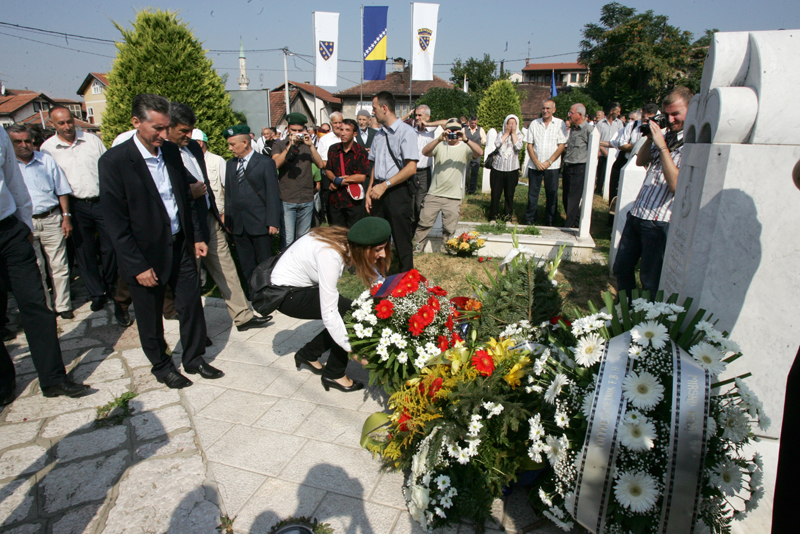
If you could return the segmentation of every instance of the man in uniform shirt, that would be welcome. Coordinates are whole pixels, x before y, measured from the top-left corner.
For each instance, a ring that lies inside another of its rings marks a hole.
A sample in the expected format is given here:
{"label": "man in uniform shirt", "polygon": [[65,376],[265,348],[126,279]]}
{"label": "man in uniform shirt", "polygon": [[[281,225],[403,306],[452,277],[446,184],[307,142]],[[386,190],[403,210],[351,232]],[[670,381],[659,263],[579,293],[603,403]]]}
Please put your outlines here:
{"label": "man in uniform shirt", "polygon": [[416,132],[395,115],[395,98],[389,91],[382,91],[373,98],[373,112],[381,127],[375,138],[368,158],[373,162],[372,177],[365,200],[367,214],[384,218],[390,223],[393,238],[398,254],[401,273],[413,269],[413,230],[412,225],[413,207],[408,180],[414,177],[419,154]]}
{"label": "man in uniform shirt", "polygon": [[[45,292],[49,307],[66,320],[74,318],[71,305],[69,270],[66,251],[66,238],[72,233],[71,216],[69,210],[69,195],[72,191],[63,172],[50,155],[34,150],[31,132],[26,125],[14,124],[7,129],[33,205],[32,221],[34,229],[34,246]],[[53,300],[47,290],[48,262],[53,276]]]}
{"label": "man in uniform shirt", "polygon": [[350,228],[359,220],[364,217],[364,199],[355,200],[348,191],[348,186],[352,184],[360,184],[364,187],[369,166],[367,151],[360,145],[354,142],[355,131],[358,127],[356,121],[345,118],[340,128],[342,142],[332,145],[329,151],[327,161],[326,172],[330,190],[329,205],[329,218],[330,224]]}
{"label": "man in uniform shirt", "polygon": [[[38,271],[32,243],[31,200],[18,166],[13,147],[5,129],[0,128],[0,260],[0,278],[3,288],[13,294],[19,307],[21,320],[29,346],[32,360],[38,376],[40,389],[45,397],[66,396],[75,397],[85,392],[89,386],[72,382],[67,376],[62,357],[57,335],[56,317],[47,307],[40,275]],[[11,403],[15,395],[15,367],[5,346],[0,342],[0,406]]]}
{"label": "man in uniform shirt", "polygon": [[[273,159],[278,170],[280,197],[283,204],[283,221],[287,247],[310,231],[313,217],[315,185],[312,170],[312,162],[320,169],[324,169],[325,164],[321,153],[317,151],[306,129],[307,118],[304,114],[295,112],[287,116],[289,136],[285,141],[276,142],[273,146]],[[327,134],[320,142],[320,147],[327,138]],[[327,181],[323,180],[323,189]]]}
{"label": "man in uniform shirt", "polygon": [[578,103],[573,105],[567,115],[571,124],[570,133],[563,158],[564,169],[562,175],[562,191],[563,203],[566,214],[564,226],[569,229],[577,226],[580,215],[580,206],[585,178],[585,172],[588,155],[588,148],[589,136],[594,128],[586,119],[586,110],[583,104]]}
{"label": "man in uniform shirt", "polygon": [[[84,283],[90,296],[92,311],[98,311],[103,308],[117,278],[117,262],[116,255],[107,231],[105,221],[99,200],[98,159],[107,151],[97,136],[76,130],[73,116],[67,108],[62,106],[54,106],[49,113],[57,133],[42,145],[42,151],[51,155],[66,175],[72,190],[71,208],[76,259]],[[102,274],[98,266],[98,256],[102,258]],[[99,256],[96,234],[99,238]]]}

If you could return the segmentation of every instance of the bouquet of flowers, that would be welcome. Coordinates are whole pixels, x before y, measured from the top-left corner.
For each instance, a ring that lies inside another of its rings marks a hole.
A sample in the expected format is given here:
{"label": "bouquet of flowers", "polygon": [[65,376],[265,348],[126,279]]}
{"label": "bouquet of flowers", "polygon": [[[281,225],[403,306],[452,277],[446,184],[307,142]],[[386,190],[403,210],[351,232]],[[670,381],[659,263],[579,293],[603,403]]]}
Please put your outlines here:
{"label": "bouquet of flowers", "polygon": [[562,322],[558,336],[548,333],[549,344],[532,344],[533,373],[525,378],[527,387],[544,399],[531,422],[529,457],[535,462],[547,460],[553,468],[536,481],[538,489],[530,495],[534,507],[564,530],[573,529],[575,519],[590,531],[616,534],[660,532],[715,533],[729,531],[731,520],[740,519],[756,507],[762,495],[763,465],[759,456],[745,456],[744,449],[754,438],[752,424],[766,430],[770,423],[759,400],[744,382],[750,373],[727,380],[717,380],[728,364],[742,355],[737,344],[715,329],[702,309],[690,319],[687,313],[691,300],[679,306],[676,298],[658,303],[635,297],[630,308],[624,295],[616,308],[610,295],[604,295],[609,313],[597,311],[572,323],[571,328]]}
{"label": "bouquet of flowers", "polygon": [[364,367],[370,371],[370,384],[379,384],[390,393],[420,371],[432,359],[462,340],[461,336],[455,331],[455,310],[447,298],[447,293],[440,287],[431,285],[416,269],[393,276],[365,291],[355,301],[345,318],[349,339],[354,351],[363,356],[368,362]]}
{"label": "bouquet of flowers", "polygon": [[485,240],[479,238],[479,233],[475,231],[462,233],[460,236],[451,238],[445,242],[445,249],[450,253],[462,257],[471,256],[478,250],[484,246]]}
{"label": "bouquet of flowers", "polygon": [[[391,396],[389,402],[393,414],[375,413],[365,423],[362,444],[381,456],[385,467],[392,470],[410,470],[403,490],[411,516],[428,530],[469,517],[481,526],[490,517],[493,500],[502,495],[502,489],[512,483],[521,469],[539,469],[527,458],[536,398],[523,383],[525,376],[533,371],[527,350],[512,350],[513,340],[491,341],[468,348],[461,343],[438,356]],[[382,426],[382,439],[369,439],[369,433]]]}

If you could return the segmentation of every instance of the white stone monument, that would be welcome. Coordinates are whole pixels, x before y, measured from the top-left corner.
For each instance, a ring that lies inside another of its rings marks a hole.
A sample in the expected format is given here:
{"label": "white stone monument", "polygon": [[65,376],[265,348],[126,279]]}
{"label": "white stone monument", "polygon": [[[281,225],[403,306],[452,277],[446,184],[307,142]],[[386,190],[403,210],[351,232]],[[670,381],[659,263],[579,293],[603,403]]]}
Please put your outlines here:
{"label": "white stone monument", "polygon": [[613,166],[616,160],[619,153],[618,149],[609,146],[607,156],[607,162],[604,175],[603,189],[602,194],[604,200],[609,201],[610,199],[610,178]]}
{"label": "white stone monument", "polygon": [[[484,161],[490,154],[496,150],[495,144],[497,136],[497,131],[493,128],[487,132],[487,139],[484,152]],[[482,174],[482,185],[481,189],[482,193],[487,193],[491,191],[490,181],[489,177],[491,170],[483,167],[480,170]]]}
{"label": "white stone monument", "polygon": [[587,160],[585,170],[584,187],[582,197],[579,221],[579,226],[578,237],[582,239],[590,238],[591,216],[593,205],[595,183],[595,179],[597,170],[599,145],[600,141],[600,132],[595,128],[591,133],[589,138]]}
{"label": "white stone monument", "polygon": [[745,356],[732,364],[724,378],[752,371],[751,386],[760,397],[773,424],[758,447],[765,458],[764,498],[759,509],[734,526],[734,533],[769,533],[773,492],[787,374],[800,344],[800,193],[792,181],[792,170],[800,160],[800,109],[792,99],[800,85],[800,30],[717,33],[708,51],[700,93],[692,100],[685,126],[685,146],[670,226],[660,287],[668,294],[675,293],[694,298],[694,307],[714,311],[718,329],[726,330],[741,346]]}
{"label": "white stone monument", "polygon": [[622,233],[628,214],[632,208],[646,176],[646,168],[636,165],[636,159],[639,149],[645,141],[644,136],[632,148],[628,161],[622,169],[620,175],[617,197],[615,208],[615,214],[609,250],[609,271],[613,276],[613,267]]}

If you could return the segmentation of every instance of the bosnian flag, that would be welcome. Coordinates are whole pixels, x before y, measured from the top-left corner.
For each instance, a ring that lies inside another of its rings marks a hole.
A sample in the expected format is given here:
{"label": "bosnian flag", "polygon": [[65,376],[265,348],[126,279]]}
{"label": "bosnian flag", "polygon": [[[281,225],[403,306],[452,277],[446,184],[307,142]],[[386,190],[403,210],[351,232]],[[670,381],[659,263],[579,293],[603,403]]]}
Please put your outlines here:
{"label": "bosnian flag", "polygon": [[433,80],[433,72],[435,45],[437,40],[438,4],[416,3],[412,4],[413,15],[412,20],[412,39],[413,43],[412,54],[412,80]]}
{"label": "bosnian flag", "polygon": [[363,6],[363,18],[362,39],[364,47],[363,54],[364,61],[363,66],[363,80],[384,80],[387,56],[387,22],[388,6]]}
{"label": "bosnian flag", "polygon": [[313,16],[314,20],[315,41],[316,47],[316,56],[315,60],[316,68],[316,84],[324,86],[337,86],[338,40],[338,23],[339,13],[321,12],[314,12]]}

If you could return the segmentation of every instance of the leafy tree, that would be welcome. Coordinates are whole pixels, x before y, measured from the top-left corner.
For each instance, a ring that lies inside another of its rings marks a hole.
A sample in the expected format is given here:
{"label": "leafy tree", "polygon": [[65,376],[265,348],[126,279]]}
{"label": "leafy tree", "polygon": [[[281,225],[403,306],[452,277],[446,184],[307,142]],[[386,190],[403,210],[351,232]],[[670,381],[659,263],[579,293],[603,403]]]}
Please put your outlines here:
{"label": "leafy tree", "polygon": [[471,57],[464,62],[460,58],[456,59],[451,68],[451,76],[450,80],[454,85],[462,87],[465,74],[469,83],[468,92],[479,100],[482,98],[484,92],[496,81],[502,79],[507,79],[509,75],[506,71],[500,75],[496,75],[497,66],[494,60],[487,54],[485,54],[482,60]]}
{"label": "leafy tree", "polygon": [[468,117],[476,113],[477,107],[477,102],[474,96],[455,88],[433,88],[426,93],[423,97],[416,101],[416,105],[424,104],[430,107],[431,111],[431,120],[435,121],[455,117],[467,116]]}
{"label": "leafy tree", "polygon": [[589,93],[603,105],[613,101],[619,101],[625,110],[635,108],[647,102],[659,102],[673,86],[688,83],[689,73],[702,69],[703,57],[698,58],[693,52],[692,33],[668,24],[668,16],[657,15],[651,10],[638,14],[635,9],[613,2],[602,6],[599,24],[589,23],[584,27],[579,61],[588,66],[591,72],[587,88]]}
{"label": "leafy tree", "polygon": [[565,90],[561,92],[553,99],[556,104],[556,111],[553,115],[563,120],[567,120],[567,114],[573,104],[580,103],[585,105],[587,112],[587,116],[592,117],[602,107],[592,97],[580,88],[573,88],[569,91]]}
{"label": "leafy tree", "polygon": [[131,128],[130,116],[132,101],[135,95],[142,93],[154,93],[190,106],[198,118],[197,127],[209,136],[209,149],[216,154],[227,154],[227,145],[222,135],[222,130],[236,122],[230,106],[230,97],[225,91],[221,78],[213,68],[212,61],[205,56],[202,46],[185,23],[178,18],[175,12],[156,10],[144,10],[139,12],[131,30],[124,29],[121,24],[113,22],[124,38],[117,46],[117,56],[108,75],[107,109],[103,117],[103,138],[108,147],[118,134]]}
{"label": "leafy tree", "polygon": [[[498,80],[493,83],[485,92],[478,106],[478,121],[485,130],[495,128],[498,132],[502,129],[504,118],[510,114],[515,114],[521,121],[521,107],[519,95],[513,83],[508,80]],[[518,126],[522,129],[522,123]]]}

